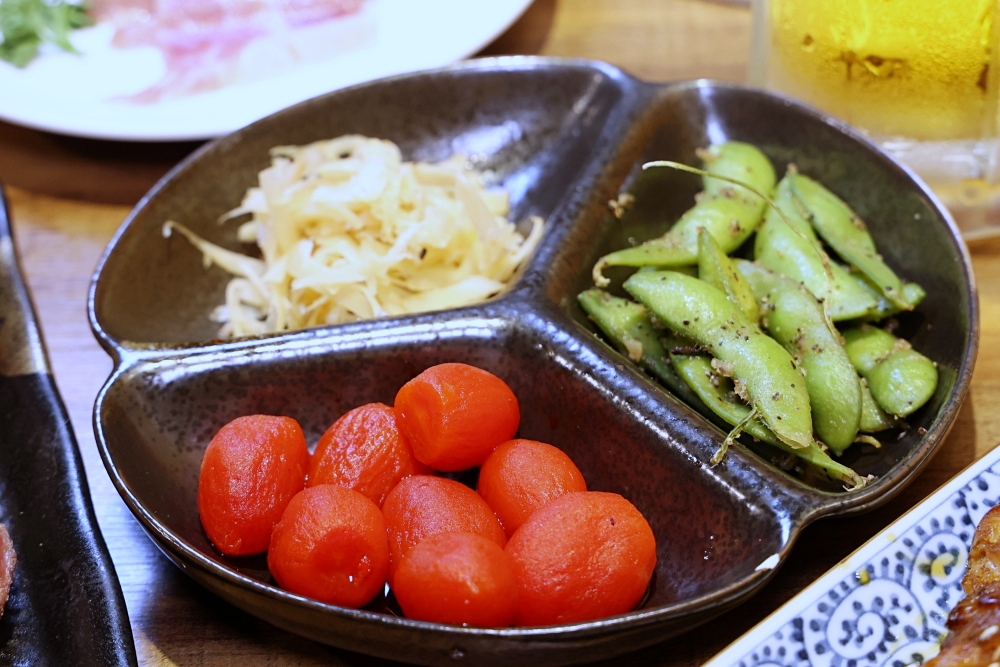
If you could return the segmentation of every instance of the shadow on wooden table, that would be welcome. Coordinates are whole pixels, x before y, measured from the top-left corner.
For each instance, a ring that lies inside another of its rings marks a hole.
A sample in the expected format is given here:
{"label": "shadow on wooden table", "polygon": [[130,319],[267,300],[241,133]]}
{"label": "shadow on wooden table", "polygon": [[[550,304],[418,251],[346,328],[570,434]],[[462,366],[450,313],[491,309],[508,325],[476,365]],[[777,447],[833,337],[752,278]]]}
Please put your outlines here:
{"label": "shadow on wooden table", "polygon": [[202,142],[145,143],[96,140],[48,133],[0,122],[0,181],[40,194],[99,203],[133,205],[172,167],[199,146]]}
{"label": "shadow on wooden table", "polygon": [[132,618],[139,661],[144,665],[175,665],[179,667],[198,664],[218,664],[221,657],[226,655],[226,664],[266,664],[280,666],[316,667],[334,665],[386,665],[365,656],[353,656],[279,629],[232,606],[200,586],[167,561],[163,554],[157,554],[159,562],[158,573],[146,595],[154,601],[138,605],[140,613],[146,612],[147,618]]}

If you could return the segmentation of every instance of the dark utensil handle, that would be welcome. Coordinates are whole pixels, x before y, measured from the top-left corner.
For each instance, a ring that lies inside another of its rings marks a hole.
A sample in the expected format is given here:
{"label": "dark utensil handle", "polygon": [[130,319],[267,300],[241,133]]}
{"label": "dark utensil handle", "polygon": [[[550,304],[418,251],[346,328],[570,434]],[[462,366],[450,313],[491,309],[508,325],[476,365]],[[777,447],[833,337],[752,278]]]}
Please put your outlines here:
{"label": "dark utensil handle", "polygon": [[133,639],[123,596],[91,503],[82,460],[67,414],[54,382],[30,297],[23,281],[3,190],[0,186],[0,521],[7,523],[18,558],[11,595],[0,623],[0,664],[107,666],[137,666]]}
{"label": "dark utensil handle", "polygon": [[14,243],[8,210],[2,187],[0,185],[0,375],[11,377],[38,373],[49,374],[49,365],[30,299],[24,284]]}

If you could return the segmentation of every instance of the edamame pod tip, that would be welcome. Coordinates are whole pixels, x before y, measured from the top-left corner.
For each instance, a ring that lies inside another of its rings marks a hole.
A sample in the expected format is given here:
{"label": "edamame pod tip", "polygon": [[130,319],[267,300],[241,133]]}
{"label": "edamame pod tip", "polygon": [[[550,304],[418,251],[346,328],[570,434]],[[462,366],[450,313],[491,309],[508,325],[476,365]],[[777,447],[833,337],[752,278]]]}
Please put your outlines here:
{"label": "edamame pod tip", "polygon": [[912,348],[908,342],[870,324],[844,330],[845,350],[859,374],[867,380],[869,389],[877,404],[890,415],[897,417],[905,417],[922,407],[935,392],[938,379],[936,364]]}
{"label": "edamame pod tip", "polygon": [[737,389],[760,414],[761,418],[776,435],[792,447],[807,447],[813,440],[813,429],[808,395],[803,377],[789,354],[778,342],[762,333],[728,298],[722,291],[703,281],[673,272],[652,272],[632,275],[624,284],[625,289],[675,332],[694,341],[720,361],[724,374],[732,377]]}

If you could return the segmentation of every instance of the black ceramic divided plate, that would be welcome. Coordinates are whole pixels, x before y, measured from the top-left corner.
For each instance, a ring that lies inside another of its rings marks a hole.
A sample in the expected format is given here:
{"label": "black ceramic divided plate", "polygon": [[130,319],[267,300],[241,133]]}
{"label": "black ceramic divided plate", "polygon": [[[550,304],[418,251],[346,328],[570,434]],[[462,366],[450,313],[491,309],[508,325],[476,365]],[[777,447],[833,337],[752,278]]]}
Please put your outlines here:
{"label": "black ceramic divided plate", "polygon": [[80,454],[65,410],[50,373],[40,333],[20,273],[3,194],[0,189],[0,522],[7,525],[17,557],[12,589],[0,622],[0,665],[102,667],[136,665],[132,635],[121,590],[92,509]]}
{"label": "black ceramic divided plate", "polygon": [[[482,61],[346,89],[288,109],[205,147],[168,175],[138,206],[109,247],[96,275],[89,302],[94,333],[116,361],[116,370],[97,400],[95,425],[104,460],[119,491],[151,538],[184,572],[232,603],[281,627],[346,649],[426,664],[554,665],[593,660],[636,649],[702,622],[747,598],[769,579],[805,525],[819,517],[863,511],[887,500],[917,473],[946,435],[968,387],[978,338],[977,302],[968,260],[953,224],[931,194],[906,171],[852,131],[804,107],[764,92],[703,82],[650,86],[601,63],[514,58]],[[299,597],[275,587],[261,559],[229,559],[214,551],[201,529],[196,508],[197,477],[203,450],[216,430],[237,416],[260,411],[299,419],[312,443],[337,416],[364,402],[391,402],[398,388],[424,368],[448,360],[483,366],[508,381],[519,399],[523,417],[519,436],[550,442],[566,451],[580,467],[591,489],[619,492],[643,511],[657,536],[658,564],[648,598],[632,613],[592,622],[552,627],[485,629],[445,626],[398,618],[381,599],[362,610],[348,610]],[[658,235],[694,200],[698,179],[668,170],[640,172],[643,161],[659,158],[695,163],[695,149],[728,138],[756,143],[782,168],[791,161],[845,198],[867,220],[886,259],[904,278],[921,282],[929,295],[918,311],[900,321],[904,334],[940,365],[940,386],[929,404],[913,416],[911,430],[876,454],[858,455],[850,461],[861,472],[879,475],[877,483],[851,494],[812,489],[738,446],[714,469],[708,462],[724,435],[602,342],[574,302],[577,292],[591,285],[590,268],[603,252]],[[227,275],[218,268],[203,269],[200,255],[181,238],[163,239],[161,225],[172,218],[215,242],[241,251],[233,225],[219,226],[216,219],[239,202],[276,145],[301,144],[350,132],[386,138],[400,145],[407,159],[437,160],[461,150],[511,192],[514,220],[538,213],[548,221],[541,245],[510,292],[480,306],[229,342],[216,340],[209,312],[222,301]],[[627,189],[636,194],[635,209],[620,222],[610,215],[606,202]]]}

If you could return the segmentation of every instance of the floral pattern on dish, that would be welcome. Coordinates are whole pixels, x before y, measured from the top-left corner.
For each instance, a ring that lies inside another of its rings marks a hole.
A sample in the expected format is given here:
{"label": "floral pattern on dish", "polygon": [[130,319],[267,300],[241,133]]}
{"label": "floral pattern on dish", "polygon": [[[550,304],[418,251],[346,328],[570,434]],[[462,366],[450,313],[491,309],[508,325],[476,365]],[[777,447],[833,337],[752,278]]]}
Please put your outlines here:
{"label": "floral pattern on dish", "polygon": [[961,585],[975,528],[986,512],[1000,500],[1000,447],[953,480],[788,603],[710,662],[704,667],[901,667],[922,663],[936,655],[946,632],[945,623],[950,612],[963,596]]}

